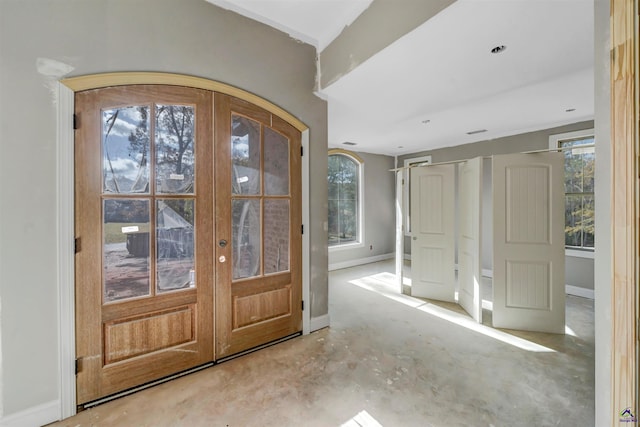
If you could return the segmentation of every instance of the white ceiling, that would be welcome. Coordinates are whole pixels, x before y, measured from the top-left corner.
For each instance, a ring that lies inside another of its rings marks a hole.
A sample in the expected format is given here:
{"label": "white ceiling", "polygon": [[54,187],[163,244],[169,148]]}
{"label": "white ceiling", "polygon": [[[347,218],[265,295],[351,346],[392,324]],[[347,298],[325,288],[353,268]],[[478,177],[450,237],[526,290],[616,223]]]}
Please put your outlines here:
{"label": "white ceiling", "polygon": [[[345,147],[343,141],[354,142],[353,150],[393,155],[397,155],[490,139],[592,119],[594,110],[593,44],[593,0],[459,0],[449,7],[321,91],[328,101],[329,115],[328,134],[330,147]],[[320,50],[361,12],[369,6],[370,0],[207,0],[216,4],[236,5],[235,11],[282,29],[287,28],[300,32],[306,39],[287,30],[292,36],[316,45]],[[508,48],[498,55],[489,51],[499,44]],[[488,131],[471,136],[466,133],[481,129]],[[359,8],[344,9],[346,4],[358,4]],[[318,25],[308,25],[309,16],[319,19],[311,19]],[[305,24],[295,28],[296,21]]]}
{"label": "white ceiling", "polygon": [[284,32],[299,40],[312,45],[320,52],[341,33],[345,26],[350,25],[370,4],[374,0],[206,0],[211,3],[271,26]]}

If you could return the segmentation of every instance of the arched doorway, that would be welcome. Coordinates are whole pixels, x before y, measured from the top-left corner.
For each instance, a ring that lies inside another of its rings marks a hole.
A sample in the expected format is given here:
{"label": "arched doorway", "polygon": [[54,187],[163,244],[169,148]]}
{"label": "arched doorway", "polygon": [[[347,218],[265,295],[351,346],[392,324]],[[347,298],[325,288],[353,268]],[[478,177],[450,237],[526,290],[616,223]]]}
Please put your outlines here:
{"label": "arched doorway", "polygon": [[135,84],[146,80],[154,85],[131,84],[128,73],[110,75],[98,85],[98,75],[63,82],[76,91],[75,234],[77,239],[76,276],[77,404],[82,404],[294,334],[302,330],[301,310],[302,292],[301,195],[301,123],[267,102],[237,89],[188,77],[159,74],[134,75]]}

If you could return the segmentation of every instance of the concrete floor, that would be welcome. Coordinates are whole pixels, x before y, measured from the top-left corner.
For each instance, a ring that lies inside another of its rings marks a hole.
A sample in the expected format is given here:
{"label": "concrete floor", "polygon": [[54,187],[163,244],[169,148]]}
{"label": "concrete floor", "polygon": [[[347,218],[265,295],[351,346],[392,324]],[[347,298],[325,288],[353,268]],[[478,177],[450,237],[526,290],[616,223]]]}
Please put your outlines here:
{"label": "concrete floor", "polygon": [[[389,261],[330,272],[330,305],[331,327],[242,357],[96,407],[54,425],[61,426],[347,426],[594,426],[594,346],[593,301],[576,297],[567,297],[567,325],[572,334],[562,335],[496,330],[490,327],[490,311],[485,309],[485,325],[476,325],[454,304],[446,304],[397,295],[390,280],[394,262]],[[490,295],[490,281],[483,284],[486,295]]]}

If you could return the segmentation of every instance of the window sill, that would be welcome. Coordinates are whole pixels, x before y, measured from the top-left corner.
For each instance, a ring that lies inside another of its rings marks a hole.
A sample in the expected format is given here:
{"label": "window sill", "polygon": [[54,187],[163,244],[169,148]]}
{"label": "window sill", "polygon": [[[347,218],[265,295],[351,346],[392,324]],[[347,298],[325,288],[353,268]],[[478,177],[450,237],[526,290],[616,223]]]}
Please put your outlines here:
{"label": "window sill", "polygon": [[364,247],[364,244],[360,242],[355,242],[357,243],[352,243],[328,247],[329,252],[336,252],[340,251],[347,250],[362,248]]}
{"label": "window sill", "polygon": [[595,251],[589,250],[582,250],[567,248],[565,248],[565,256],[568,256],[582,258],[594,259],[595,257]]}

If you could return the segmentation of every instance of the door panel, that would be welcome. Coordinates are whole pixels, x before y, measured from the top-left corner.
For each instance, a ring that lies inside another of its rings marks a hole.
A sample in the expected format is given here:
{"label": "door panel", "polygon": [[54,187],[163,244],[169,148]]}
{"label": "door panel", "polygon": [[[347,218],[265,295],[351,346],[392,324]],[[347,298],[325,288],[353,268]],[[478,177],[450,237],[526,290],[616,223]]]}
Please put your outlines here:
{"label": "door panel", "polygon": [[493,198],[494,226],[493,285],[494,298],[493,309],[493,325],[497,327],[557,333],[564,333],[565,328],[564,239],[564,189],[563,184],[564,166],[562,153],[547,153],[493,156]]}
{"label": "door panel", "polygon": [[455,269],[454,188],[455,168],[453,164],[411,168],[411,177],[412,259],[411,263],[412,275],[412,295],[426,298],[455,302]]}
{"label": "door panel", "polygon": [[478,157],[459,164],[459,223],[458,246],[458,263],[459,303],[478,323],[482,322],[481,264],[481,230],[482,170],[482,158]]}
{"label": "door panel", "polygon": [[187,88],[139,85],[86,91],[76,93],[76,111],[79,127],[76,131],[75,188],[76,237],[80,239],[79,251],[76,255],[76,353],[79,360],[79,373],[77,377],[77,403],[82,404],[213,360],[213,247],[213,192],[212,93],[207,91]]}
{"label": "door panel", "polygon": [[216,249],[216,351],[217,357],[222,358],[301,331],[301,191],[300,132],[282,120],[259,108],[227,95],[215,94],[216,128],[216,234],[219,240]]}

